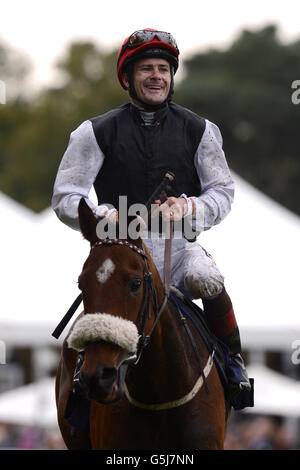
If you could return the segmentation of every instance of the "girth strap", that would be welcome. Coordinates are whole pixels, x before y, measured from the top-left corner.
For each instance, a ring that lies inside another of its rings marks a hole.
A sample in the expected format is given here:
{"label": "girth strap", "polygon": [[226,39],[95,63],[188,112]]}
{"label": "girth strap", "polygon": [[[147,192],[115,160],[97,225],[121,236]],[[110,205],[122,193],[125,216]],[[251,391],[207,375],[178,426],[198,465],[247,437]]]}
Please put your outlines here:
{"label": "girth strap", "polygon": [[214,362],[212,357],[213,356],[209,355],[207,362],[203,370],[203,375],[201,374],[191,391],[183,397],[179,399],[159,404],[147,404],[140,402],[131,397],[125,382],[124,385],[124,390],[126,397],[131,404],[136,407],[144,409],[150,411],[158,411],[170,409],[178,407],[184,405],[193,399],[197,394],[200,390],[204,382],[204,377],[207,378],[210,373]]}

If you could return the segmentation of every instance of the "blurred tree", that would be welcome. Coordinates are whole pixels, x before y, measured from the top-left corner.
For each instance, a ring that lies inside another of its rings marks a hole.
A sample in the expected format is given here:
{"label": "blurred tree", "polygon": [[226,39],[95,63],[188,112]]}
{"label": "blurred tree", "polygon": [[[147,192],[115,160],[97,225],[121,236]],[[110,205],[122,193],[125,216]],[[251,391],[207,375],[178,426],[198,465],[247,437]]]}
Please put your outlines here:
{"label": "blurred tree", "polygon": [[27,81],[30,76],[30,72],[32,68],[32,64],[28,57],[14,49],[4,41],[0,41],[0,78],[6,85],[7,99],[17,101],[23,100],[28,85]]}
{"label": "blurred tree", "polygon": [[44,90],[33,102],[25,103],[11,102],[4,106],[0,106],[0,189],[37,212],[42,210],[50,205],[54,181],[59,164],[68,142],[70,132],[76,128],[81,122],[91,117],[108,111],[111,107],[115,107],[128,100],[126,93],[121,90],[116,77],[116,51],[105,55],[91,43],[75,43],[70,46],[64,59],[57,64],[64,76],[64,83],[58,87]]}
{"label": "blurred tree", "polygon": [[60,61],[57,66],[63,73],[65,77],[65,83],[63,87],[58,90],[54,90],[54,93],[63,94],[66,106],[70,106],[73,114],[76,108],[79,121],[83,120],[102,113],[128,100],[127,94],[121,89],[117,80],[116,71],[116,64],[117,50],[107,54],[102,53],[93,43],[75,43],[71,45],[64,60]]}
{"label": "blurred tree", "polygon": [[300,162],[299,155],[300,137],[298,129],[300,117],[300,105],[294,105],[291,100],[293,80],[300,79],[300,41],[285,45],[279,41],[276,27],[271,25],[258,31],[244,31],[226,51],[212,50],[196,55],[185,63],[186,75],[177,90],[177,101],[188,107],[197,113],[213,121],[220,126],[224,140],[224,147],[230,167],[244,178],[270,196],[300,215],[299,187],[300,183]]}

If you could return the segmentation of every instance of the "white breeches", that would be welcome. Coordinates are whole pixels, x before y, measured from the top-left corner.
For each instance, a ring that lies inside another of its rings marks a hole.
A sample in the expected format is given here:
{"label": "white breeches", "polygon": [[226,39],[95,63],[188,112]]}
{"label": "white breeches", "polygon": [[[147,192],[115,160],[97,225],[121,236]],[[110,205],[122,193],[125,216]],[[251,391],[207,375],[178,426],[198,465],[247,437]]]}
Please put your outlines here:
{"label": "white breeches", "polygon": [[[203,298],[207,299],[216,297],[220,294],[224,286],[224,278],[211,255],[197,242],[188,242],[184,239],[173,239],[172,246],[171,284],[180,289],[182,287],[189,291],[193,298]],[[150,252],[152,258],[157,268],[162,280],[164,279],[164,256],[165,240],[160,238],[155,239],[143,239]]]}

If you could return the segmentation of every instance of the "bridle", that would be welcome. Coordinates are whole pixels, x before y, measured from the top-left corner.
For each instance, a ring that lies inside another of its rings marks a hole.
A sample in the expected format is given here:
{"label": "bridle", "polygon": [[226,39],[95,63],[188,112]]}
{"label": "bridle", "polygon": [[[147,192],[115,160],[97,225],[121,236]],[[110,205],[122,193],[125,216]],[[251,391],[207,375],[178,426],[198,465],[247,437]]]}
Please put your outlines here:
{"label": "bridle", "polygon": [[[91,246],[91,250],[97,247],[104,247],[116,245],[129,248],[140,255],[144,259],[143,292],[142,301],[138,313],[136,321],[136,326],[139,332],[139,340],[137,350],[137,352],[125,359],[123,364],[131,364],[136,365],[139,361],[142,353],[144,349],[149,343],[153,332],[166,306],[169,295],[169,288],[165,289],[164,298],[160,308],[158,305],[158,301],[152,273],[149,268],[148,261],[148,255],[144,250],[131,243],[126,240],[114,239],[106,239],[102,240],[99,240]],[[151,302],[153,302],[153,308],[155,319],[149,333],[145,336],[145,330],[147,321],[151,316]]]}

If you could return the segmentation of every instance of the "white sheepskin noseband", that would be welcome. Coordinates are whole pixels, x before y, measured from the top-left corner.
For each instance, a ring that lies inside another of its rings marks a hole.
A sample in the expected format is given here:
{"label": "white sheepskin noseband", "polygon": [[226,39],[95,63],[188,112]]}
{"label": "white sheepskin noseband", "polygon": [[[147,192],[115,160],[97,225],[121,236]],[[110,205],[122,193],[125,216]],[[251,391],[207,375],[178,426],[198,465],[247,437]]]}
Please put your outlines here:
{"label": "white sheepskin noseband", "polygon": [[78,351],[85,349],[86,345],[91,342],[103,340],[121,347],[131,353],[135,353],[137,350],[137,346],[139,337],[136,325],[131,321],[105,313],[93,313],[91,314],[85,314],[75,325],[68,339],[68,346]]}

